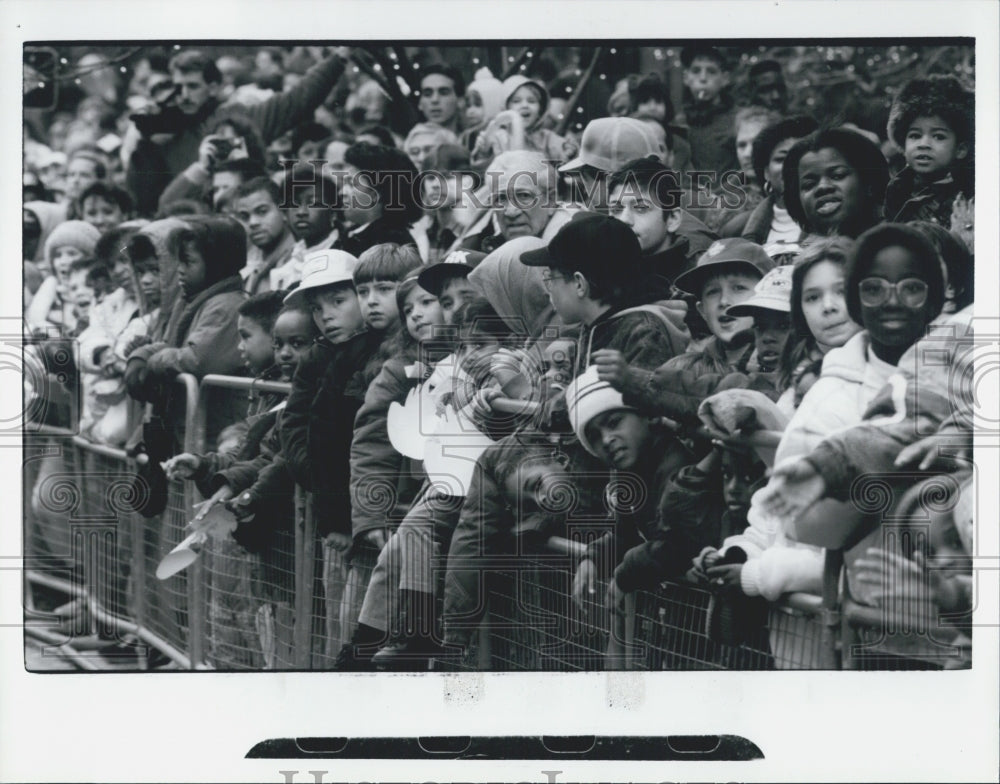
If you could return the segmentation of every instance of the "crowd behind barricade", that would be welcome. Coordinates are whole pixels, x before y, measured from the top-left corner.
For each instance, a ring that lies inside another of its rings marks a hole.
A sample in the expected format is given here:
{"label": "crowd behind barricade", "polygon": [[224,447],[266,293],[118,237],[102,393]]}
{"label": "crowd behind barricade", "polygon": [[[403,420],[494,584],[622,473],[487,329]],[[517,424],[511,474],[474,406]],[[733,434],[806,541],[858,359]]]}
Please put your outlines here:
{"label": "crowd behind barricade", "polygon": [[[636,598],[677,586],[709,597],[709,637],[757,647],[763,667],[824,666],[809,650],[821,627],[781,604],[790,593],[822,594],[830,551],[844,553],[839,593],[887,618],[881,639],[908,617],[954,668],[971,664],[972,541],[974,101],[967,56],[913,57],[907,78],[884,86],[828,51],[824,82],[796,95],[802,47],[783,47],[771,58],[693,42],[648,72],[616,73],[601,50],[531,50],[488,67],[447,50],[297,47],[134,50],[124,66],[94,48],[54,110],[25,112],[23,242],[25,351],[43,371],[25,379],[35,426],[70,429],[90,442],[125,451],[136,471],[130,503],[150,532],[157,560],[178,543],[155,537],[178,483],[192,483],[203,500],[185,533],[213,533],[208,609],[208,664],[219,668],[281,668],[292,646],[297,517],[306,505],[316,528],[316,589],[331,670],[475,667],[477,639],[505,570],[544,561],[553,541],[565,545],[564,611],[601,617],[598,666],[628,667]],[[183,377],[237,376],[277,385],[203,397],[201,453],[189,452]],[[47,515],[41,488],[64,464],[53,455],[35,463],[28,524]],[[59,559],[51,521],[28,537],[33,554]],[[896,648],[900,664],[918,656],[909,637]],[[913,497],[922,487],[936,494],[931,506]]]}

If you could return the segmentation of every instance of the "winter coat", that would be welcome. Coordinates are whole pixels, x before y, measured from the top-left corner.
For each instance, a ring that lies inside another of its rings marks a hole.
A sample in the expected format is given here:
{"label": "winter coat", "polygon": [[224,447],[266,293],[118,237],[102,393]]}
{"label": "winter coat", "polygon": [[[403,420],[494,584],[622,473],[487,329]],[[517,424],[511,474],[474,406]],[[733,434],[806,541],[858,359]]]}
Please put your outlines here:
{"label": "winter coat", "polygon": [[317,532],[322,536],[334,532],[350,535],[351,530],[350,453],[355,417],[363,402],[366,390],[360,377],[368,359],[378,349],[379,333],[362,332],[336,345],[321,336],[301,359],[292,382],[292,388],[282,419],[280,438],[283,459],[297,484],[313,494],[313,507]]}
{"label": "winter coat", "polygon": [[296,86],[255,105],[223,104],[216,99],[210,99],[192,116],[184,129],[175,134],[165,144],[159,145],[146,138],[140,140],[129,161],[126,186],[137,196],[137,212],[142,215],[154,214],[160,197],[168,184],[198,157],[198,149],[203,138],[228,117],[236,116],[252,122],[259,131],[265,144],[312,117],[313,112],[328,95],[343,73],[345,65],[341,58],[332,56],[313,66]]}
{"label": "winter coat", "polygon": [[[785,431],[777,449],[775,464],[809,453],[825,437],[837,431],[860,423],[868,405],[897,369],[878,359],[870,350],[867,332],[862,331],[850,339],[844,346],[831,350],[825,357],[821,376],[806,395]],[[760,595],[772,602],[786,592],[803,591],[818,593],[821,589],[823,565],[823,549],[793,542],[785,533],[782,520],[762,513],[753,503],[748,514],[748,527],[745,532],[726,541],[723,553],[734,547],[740,547],[749,557],[741,573],[741,586],[748,596]]]}
{"label": "winter coat", "polygon": [[357,537],[371,530],[395,525],[401,522],[420,488],[423,472],[415,470],[415,462],[397,452],[390,443],[387,425],[388,410],[392,402],[404,404],[407,396],[423,379],[412,372],[418,352],[412,350],[386,360],[380,373],[367,388],[363,403],[356,416],[350,450],[351,515],[353,536]]}
{"label": "winter coat", "polygon": [[595,320],[581,335],[577,355],[577,376],[587,367],[592,353],[600,349],[612,349],[620,351],[628,364],[650,369],[659,366],[671,358],[683,354],[687,348],[690,336],[684,321],[685,312],[674,307],[667,301],[633,306],[607,311]]}
{"label": "winter coat", "polygon": [[[609,497],[615,517],[613,536],[595,543],[589,554],[598,565],[602,556],[618,562],[613,571],[615,580],[622,591],[629,592],[642,588],[653,589],[665,579],[680,577],[690,566],[692,560],[705,545],[717,542],[718,530],[714,526],[706,530],[698,519],[675,514],[672,505],[670,478],[692,460],[693,455],[675,438],[663,435],[649,452],[660,460],[641,461],[632,475],[613,474],[609,489]],[[619,487],[625,497],[637,495],[631,489],[637,480],[645,489],[640,506],[631,506],[619,500],[614,488]]]}
{"label": "winter coat", "polygon": [[740,171],[736,153],[735,132],[734,128],[735,108],[732,100],[726,93],[722,93],[717,102],[707,106],[697,104],[687,96],[684,107],[688,128],[687,136],[691,149],[691,171],[715,171],[719,176],[728,171]]}
{"label": "winter coat", "polygon": [[389,221],[384,217],[375,220],[355,233],[344,233],[334,247],[338,248],[358,257],[366,250],[376,245],[386,243],[394,243],[400,245],[415,244],[415,239],[406,227]]}
{"label": "winter coat", "polygon": [[917,221],[930,221],[950,231],[953,201],[960,192],[968,198],[972,195],[969,185],[964,186],[950,173],[932,183],[918,184],[914,172],[907,166],[890,181],[887,187],[885,199],[886,222],[901,223]]}

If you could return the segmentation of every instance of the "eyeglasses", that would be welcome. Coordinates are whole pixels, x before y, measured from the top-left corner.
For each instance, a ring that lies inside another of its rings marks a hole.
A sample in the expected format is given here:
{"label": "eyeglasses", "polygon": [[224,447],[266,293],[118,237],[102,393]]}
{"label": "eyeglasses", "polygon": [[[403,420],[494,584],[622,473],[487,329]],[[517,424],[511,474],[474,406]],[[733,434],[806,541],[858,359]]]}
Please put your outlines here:
{"label": "eyeglasses", "polygon": [[862,304],[869,307],[877,307],[888,301],[894,291],[898,301],[905,306],[911,308],[919,308],[926,302],[928,293],[928,285],[922,280],[915,278],[907,278],[893,284],[882,278],[873,277],[862,280],[859,284],[859,297]]}
{"label": "eyeglasses", "polygon": [[560,273],[543,272],[541,278],[543,284],[546,289],[550,288],[551,282],[555,280],[565,280],[565,276]]}

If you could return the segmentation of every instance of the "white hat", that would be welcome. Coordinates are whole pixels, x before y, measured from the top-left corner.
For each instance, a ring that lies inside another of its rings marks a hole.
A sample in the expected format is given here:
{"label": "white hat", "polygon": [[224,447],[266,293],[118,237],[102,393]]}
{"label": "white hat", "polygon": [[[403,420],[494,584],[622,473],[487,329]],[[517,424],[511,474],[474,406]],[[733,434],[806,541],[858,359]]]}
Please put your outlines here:
{"label": "white hat", "polygon": [[303,263],[301,282],[298,287],[287,295],[283,301],[285,305],[301,302],[301,293],[307,290],[345,282],[353,282],[353,272],[358,262],[357,258],[349,253],[339,250],[320,250],[307,255]]}
{"label": "white hat", "polygon": [[754,293],[750,298],[736,305],[730,306],[726,311],[727,316],[752,316],[756,310],[761,309],[789,313],[791,309],[790,302],[792,283],[792,273],[794,265],[789,264],[776,267],[767,272],[763,278],[756,283]]}
{"label": "white hat", "polygon": [[586,165],[608,172],[616,172],[632,160],[651,156],[661,160],[666,150],[648,123],[637,119],[622,117],[602,117],[590,121],[583,131],[580,152],[576,158],[558,168],[560,172],[570,171]]}
{"label": "white hat", "polygon": [[581,444],[592,455],[599,456],[599,451],[589,441],[586,435],[586,427],[594,418],[606,412],[616,410],[636,410],[629,406],[625,405],[621,394],[609,384],[598,379],[596,366],[590,366],[566,387],[565,396],[569,418],[574,431]]}

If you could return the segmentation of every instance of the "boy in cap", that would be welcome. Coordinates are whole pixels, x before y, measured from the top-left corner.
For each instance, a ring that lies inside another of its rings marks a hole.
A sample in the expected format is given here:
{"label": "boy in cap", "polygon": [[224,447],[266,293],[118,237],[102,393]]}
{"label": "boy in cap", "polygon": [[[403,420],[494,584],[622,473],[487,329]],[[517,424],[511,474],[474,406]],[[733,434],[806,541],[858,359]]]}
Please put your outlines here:
{"label": "boy in cap", "polygon": [[592,352],[601,349],[614,349],[621,352],[627,361],[640,367],[652,368],[684,352],[690,338],[683,320],[683,311],[660,304],[651,304],[651,298],[642,296],[636,289],[636,283],[642,272],[641,246],[634,232],[625,223],[610,217],[593,213],[579,213],[554,237],[547,247],[526,252],[519,257],[525,265],[548,267],[544,280],[553,307],[566,324],[582,323],[583,327],[577,358],[578,372],[589,364]]}
{"label": "boy in cap", "polygon": [[[756,346],[753,316],[745,314],[738,318],[728,312],[735,306],[748,301],[756,295],[755,288],[772,269],[773,263],[761,247],[742,239],[719,240],[706,252],[696,268],[678,278],[677,286],[698,298],[697,306],[713,334],[700,350],[677,356],[653,371],[631,366],[619,351],[596,351],[592,358],[600,378],[622,392],[627,403],[642,411],[667,416],[682,424],[698,426],[698,406],[704,398],[719,390],[738,387],[762,391],[774,400],[779,396],[772,373],[751,373],[748,364]],[[771,276],[750,313],[756,313],[766,300],[772,310],[781,308],[782,297],[787,304],[790,288],[790,272],[785,271]],[[761,345],[769,362],[775,349],[773,332],[769,325],[761,333]]]}
{"label": "boy in cap", "polygon": [[350,452],[355,414],[360,407],[366,390],[360,376],[370,358],[378,350],[381,334],[366,330],[353,279],[357,259],[344,251],[323,249],[308,256],[303,267],[302,283],[284,299],[286,306],[303,307],[310,311],[321,335],[301,359],[294,376],[281,425],[281,453],[296,483],[313,494],[313,508],[317,532],[331,546],[343,552],[351,544]]}
{"label": "boy in cap", "polygon": [[[690,453],[655,417],[646,417],[624,402],[621,395],[608,384],[599,380],[595,367],[590,367],[567,387],[566,398],[570,421],[580,443],[589,453],[602,460],[613,471],[606,495],[614,517],[614,527],[610,533],[592,543],[577,568],[573,586],[573,599],[582,604],[585,592],[594,593],[594,579],[610,574],[605,601],[613,620],[605,665],[608,670],[625,666],[623,594],[644,585],[656,584],[664,573],[682,574],[701,547],[710,542],[696,527],[675,527],[663,502],[670,477],[692,460]],[[635,502],[637,486],[643,488],[636,503],[629,504],[624,499],[630,495]]]}
{"label": "boy in cap", "polygon": [[445,323],[450,325],[454,314],[465,302],[480,294],[475,286],[468,281],[468,274],[488,255],[477,251],[465,250],[457,250],[449,254],[444,261],[430,265],[421,270],[418,277],[420,287],[437,297]]}

